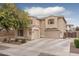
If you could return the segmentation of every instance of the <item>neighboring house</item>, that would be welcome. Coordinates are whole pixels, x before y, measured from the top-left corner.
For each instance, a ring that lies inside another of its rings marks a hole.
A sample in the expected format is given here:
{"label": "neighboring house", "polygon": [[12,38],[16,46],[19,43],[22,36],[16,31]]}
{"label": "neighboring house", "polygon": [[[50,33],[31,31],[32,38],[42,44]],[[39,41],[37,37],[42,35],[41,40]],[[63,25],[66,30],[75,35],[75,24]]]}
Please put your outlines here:
{"label": "neighboring house", "polygon": [[70,32],[75,31],[74,25],[72,24],[67,24],[67,31],[72,31]]}
{"label": "neighboring house", "polygon": [[39,19],[35,17],[29,16],[30,24],[28,29],[23,29],[25,30],[21,29],[17,30],[19,31],[14,31],[15,35],[15,37],[21,37],[30,39],[34,39],[45,38],[58,39],[65,37],[64,36],[65,31],[66,33],[66,21],[63,16],[51,16],[41,19]]}

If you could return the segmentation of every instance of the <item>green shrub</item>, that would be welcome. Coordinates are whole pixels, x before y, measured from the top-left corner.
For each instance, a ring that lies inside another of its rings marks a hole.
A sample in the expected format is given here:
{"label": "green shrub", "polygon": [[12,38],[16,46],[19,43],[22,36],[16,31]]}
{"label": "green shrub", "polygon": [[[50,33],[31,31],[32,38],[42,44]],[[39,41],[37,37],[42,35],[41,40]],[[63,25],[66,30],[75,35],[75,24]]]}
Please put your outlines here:
{"label": "green shrub", "polygon": [[74,44],[76,48],[79,48],[79,38],[74,40]]}

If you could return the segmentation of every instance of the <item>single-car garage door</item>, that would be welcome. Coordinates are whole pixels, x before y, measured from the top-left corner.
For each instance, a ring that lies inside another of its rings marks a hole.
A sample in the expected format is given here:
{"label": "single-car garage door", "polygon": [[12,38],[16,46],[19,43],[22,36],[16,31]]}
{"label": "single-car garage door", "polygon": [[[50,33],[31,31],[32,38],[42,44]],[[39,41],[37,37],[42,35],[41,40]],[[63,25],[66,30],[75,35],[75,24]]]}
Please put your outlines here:
{"label": "single-car garage door", "polygon": [[39,30],[35,29],[32,34],[32,39],[39,39],[40,38],[40,34]]}
{"label": "single-car garage door", "polygon": [[60,31],[56,30],[47,30],[45,33],[46,38],[53,38],[57,39],[60,38]]}

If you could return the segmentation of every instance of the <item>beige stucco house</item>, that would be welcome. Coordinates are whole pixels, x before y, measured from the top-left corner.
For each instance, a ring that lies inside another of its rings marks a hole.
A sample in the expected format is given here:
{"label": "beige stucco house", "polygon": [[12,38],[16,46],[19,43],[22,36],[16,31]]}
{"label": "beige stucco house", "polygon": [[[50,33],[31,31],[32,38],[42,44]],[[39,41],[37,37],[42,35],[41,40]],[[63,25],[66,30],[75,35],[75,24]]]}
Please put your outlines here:
{"label": "beige stucco house", "polygon": [[14,32],[15,34],[14,33],[15,37],[25,38],[32,39],[46,38],[55,39],[59,39],[64,37],[64,33],[66,32],[66,21],[64,17],[62,16],[49,16],[42,19],[37,18],[32,16],[29,16],[30,24],[28,29],[23,29],[25,30],[20,29],[20,30]]}
{"label": "beige stucco house", "polygon": [[27,32],[29,33],[27,34],[28,38],[33,39],[45,38],[49,38],[54,39],[52,38],[57,39],[65,37],[64,36],[65,31],[66,33],[66,21],[64,17],[62,16],[52,16],[46,17],[42,19],[39,19],[35,17],[29,16],[30,20],[29,18],[31,24],[30,27],[30,28]]}

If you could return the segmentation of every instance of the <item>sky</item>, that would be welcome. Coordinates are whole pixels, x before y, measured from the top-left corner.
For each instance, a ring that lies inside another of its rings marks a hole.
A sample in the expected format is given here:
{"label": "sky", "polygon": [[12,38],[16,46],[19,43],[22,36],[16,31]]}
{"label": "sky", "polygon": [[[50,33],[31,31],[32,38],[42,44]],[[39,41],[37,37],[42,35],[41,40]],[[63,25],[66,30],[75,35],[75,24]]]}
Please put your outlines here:
{"label": "sky", "polygon": [[18,8],[19,8],[25,11],[26,12],[28,12],[30,16],[32,16],[40,18],[44,18],[45,17],[54,15],[55,16],[64,16],[68,24],[73,24],[75,26],[79,26],[79,4],[77,3],[19,3],[17,4],[16,4]]}

